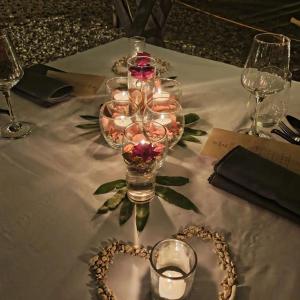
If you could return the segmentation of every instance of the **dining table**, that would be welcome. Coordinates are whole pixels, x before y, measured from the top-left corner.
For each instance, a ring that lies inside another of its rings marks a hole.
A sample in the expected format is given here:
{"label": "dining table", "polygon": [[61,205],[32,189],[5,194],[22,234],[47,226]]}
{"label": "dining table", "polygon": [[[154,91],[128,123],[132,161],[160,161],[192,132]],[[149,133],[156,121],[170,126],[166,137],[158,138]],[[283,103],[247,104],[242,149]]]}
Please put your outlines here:
{"label": "dining table", "polygon": [[[86,300],[97,299],[97,284],[90,272],[89,261],[107,243],[118,240],[151,247],[159,241],[169,237],[188,225],[202,225],[225,235],[237,272],[237,285],[235,299],[240,300],[299,300],[300,264],[300,228],[297,224],[209,184],[208,179],[214,170],[211,159],[200,154],[212,128],[220,128],[233,131],[249,125],[249,94],[242,86],[240,80],[242,69],[235,66],[194,56],[147,44],[146,52],[171,64],[166,76],[176,76],[182,85],[183,96],[180,100],[185,113],[197,113],[201,119],[195,127],[207,131],[207,135],[200,137],[201,143],[188,143],[186,148],[176,146],[168,152],[167,160],[159,171],[160,175],[189,177],[190,183],[174,189],[188,197],[199,209],[198,213],[180,208],[159,198],[153,199],[150,204],[150,216],[142,233],[136,230],[134,215],[125,225],[119,226],[118,209],[103,215],[95,215],[110,194],[94,195],[95,190],[105,182],[125,178],[126,167],[120,151],[109,148],[99,132],[89,133],[75,126],[84,122],[79,115],[99,115],[99,105],[107,100],[104,83],[94,97],[77,97],[47,108],[42,107],[17,94],[13,94],[13,105],[19,119],[34,123],[33,133],[23,139],[13,140],[0,139],[0,300]],[[119,300],[151,300],[149,262],[134,257],[117,255],[105,281]],[[48,63],[53,67],[67,72],[100,75],[110,78],[116,76],[111,70],[114,62],[128,53],[128,38],[121,39]],[[218,293],[224,273],[219,265],[211,243],[196,239],[191,242],[198,256],[197,272],[190,300],[218,300]],[[300,118],[300,83],[293,81],[290,93],[288,113]],[[0,126],[7,122],[8,116],[0,114]],[[6,107],[3,96],[0,100],[1,108]]]}

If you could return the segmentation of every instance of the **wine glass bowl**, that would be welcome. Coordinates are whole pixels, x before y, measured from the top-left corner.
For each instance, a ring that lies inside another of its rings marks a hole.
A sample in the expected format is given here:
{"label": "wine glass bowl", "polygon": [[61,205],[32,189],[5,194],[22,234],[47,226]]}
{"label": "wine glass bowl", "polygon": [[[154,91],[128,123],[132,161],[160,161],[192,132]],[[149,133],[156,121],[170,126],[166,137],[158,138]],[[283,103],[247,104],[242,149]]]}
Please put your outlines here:
{"label": "wine glass bowl", "polygon": [[112,99],[120,101],[129,101],[128,88],[128,78],[126,77],[113,77],[106,81],[105,85],[106,89],[106,93],[109,98]]}
{"label": "wine glass bowl", "polygon": [[260,105],[266,97],[277,93],[283,90],[285,87],[289,77],[290,47],[290,39],[284,35],[268,33],[264,33],[258,34],[254,37],[241,77],[241,83],[243,87],[255,96],[256,104],[252,124],[250,129],[242,130],[241,131],[250,135],[265,137],[269,137],[269,135],[259,130],[257,124],[257,120],[258,118]]}
{"label": "wine glass bowl", "polygon": [[153,121],[157,122],[161,124],[166,127],[168,137],[169,147],[170,149],[176,145],[182,136],[184,129],[184,119],[183,110],[179,102],[168,97],[164,98],[160,97],[162,98],[152,99],[146,103],[144,112],[143,117],[143,121],[146,122]]}
{"label": "wine glass bowl", "polygon": [[180,101],[182,96],[182,88],[180,83],[176,80],[168,78],[163,78],[159,77],[155,79],[155,85],[153,91],[153,97],[154,99],[159,98],[163,98],[168,97],[177,101]]}
{"label": "wine glass bowl", "polygon": [[132,103],[128,101],[122,101],[112,100],[103,104],[100,110],[99,121],[101,132],[108,145],[114,149],[118,149],[121,148],[123,139],[124,131],[126,127],[137,120],[138,108]]}
{"label": "wine glass bowl", "polygon": [[13,46],[6,32],[2,31],[0,34],[0,91],[5,97],[9,112],[10,118],[10,122],[5,125],[1,129],[1,137],[4,138],[15,139],[24,137],[30,133],[32,129],[32,124],[25,122],[21,122],[16,119],[11,102],[10,93],[11,88],[16,85],[23,75],[23,70],[14,51]]}

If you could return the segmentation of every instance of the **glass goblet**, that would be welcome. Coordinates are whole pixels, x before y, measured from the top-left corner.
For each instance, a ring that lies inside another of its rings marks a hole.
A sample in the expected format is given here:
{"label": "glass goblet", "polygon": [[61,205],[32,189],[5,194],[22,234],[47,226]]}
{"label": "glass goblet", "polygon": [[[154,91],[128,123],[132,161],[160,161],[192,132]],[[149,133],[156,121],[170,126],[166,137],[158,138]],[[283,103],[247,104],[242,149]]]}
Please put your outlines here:
{"label": "glass goblet", "polygon": [[23,71],[19,61],[15,53],[13,46],[7,33],[3,31],[0,34],[0,91],[5,97],[9,112],[10,118],[10,122],[2,127],[1,128],[1,138],[15,139],[24,137],[30,133],[32,129],[32,124],[25,122],[18,121],[15,116],[13,108],[11,101],[10,92],[11,88],[16,85],[23,75]]}
{"label": "glass goblet", "polygon": [[174,147],[178,142],[181,138],[184,130],[184,123],[185,125],[183,110],[180,104],[176,101],[167,97],[166,98],[160,97],[162,98],[153,99],[147,102],[145,106],[143,117],[144,122],[154,121],[159,123],[165,126],[167,131],[169,146],[170,149]]}
{"label": "glass goblet", "polygon": [[283,90],[288,79],[290,56],[290,38],[280,34],[262,33],[255,36],[253,40],[252,45],[241,76],[241,82],[244,88],[254,95],[256,100],[256,104],[251,128],[243,131],[250,135],[265,137],[269,137],[269,135],[259,130],[257,125],[259,106],[265,99],[269,95],[275,94]]}
{"label": "glass goblet", "polygon": [[168,144],[167,133],[165,127],[159,123],[150,121],[151,122],[136,122],[130,125],[125,130],[122,151],[124,160],[127,166],[127,171],[126,178],[128,191],[127,194],[129,200],[135,203],[145,203],[151,201],[155,195],[155,182],[156,172],[160,161],[163,161],[168,149]]}
{"label": "glass goblet", "polygon": [[128,86],[128,78],[126,77],[114,77],[106,81],[106,93],[109,98],[112,99],[120,101],[129,101]]}
{"label": "glass goblet", "polygon": [[99,121],[101,132],[108,145],[114,149],[118,149],[121,148],[123,139],[124,131],[126,127],[137,120],[138,108],[128,101],[122,101],[112,100],[103,104],[100,110]]}
{"label": "glass goblet", "polygon": [[[276,127],[281,120],[286,116],[288,109],[288,105],[290,96],[291,82],[291,75],[290,79],[286,81],[286,83],[283,89],[277,93],[269,95],[265,98],[263,102],[259,103],[257,110],[257,124],[258,130],[263,132],[265,134],[270,134],[272,128]],[[253,113],[255,109],[254,104],[255,106],[255,96],[251,94],[247,103],[247,107],[251,120],[253,120]]]}
{"label": "glass goblet", "polygon": [[127,62],[128,70],[128,87],[130,96],[130,100],[134,102],[137,106],[143,107],[144,105],[152,96],[154,86],[154,82],[156,75],[156,60],[149,56],[143,56],[137,55],[137,56],[129,58]]}
{"label": "glass goblet", "polygon": [[163,98],[167,98],[168,97],[173,100],[180,101],[182,96],[182,88],[180,83],[176,80],[168,78],[156,78],[155,80],[155,84],[153,92],[153,99]]}

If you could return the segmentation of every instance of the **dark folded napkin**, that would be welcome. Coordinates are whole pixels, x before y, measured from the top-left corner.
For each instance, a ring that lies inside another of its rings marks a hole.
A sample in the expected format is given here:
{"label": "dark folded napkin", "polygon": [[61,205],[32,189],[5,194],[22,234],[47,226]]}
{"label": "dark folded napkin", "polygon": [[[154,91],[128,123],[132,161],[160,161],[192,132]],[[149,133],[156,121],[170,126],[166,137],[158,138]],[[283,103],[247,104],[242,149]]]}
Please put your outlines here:
{"label": "dark folded napkin", "polygon": [[20,82],[15,86],[13,90],[17,93],[28,99],[33,101],[40,105],[48,107],[61,102],[69,99],[73,90],[72,86],[64,82],[47,76],[47,71],[50,70],[54,71],[61,72],[60,70],[44,65],[38,64],[24,70],[24,75]]}
{"label": "dark folded napkin", "polygon": [[209,178],[209,182],[213,185],[226,191],[236,195],[250,202],[258,205],[300,224],[300,175],[292,172],[268,160],[263,158],[256,154],[251,152],[240,146],[238,146],[227,154],[215,165],[214,172]]}

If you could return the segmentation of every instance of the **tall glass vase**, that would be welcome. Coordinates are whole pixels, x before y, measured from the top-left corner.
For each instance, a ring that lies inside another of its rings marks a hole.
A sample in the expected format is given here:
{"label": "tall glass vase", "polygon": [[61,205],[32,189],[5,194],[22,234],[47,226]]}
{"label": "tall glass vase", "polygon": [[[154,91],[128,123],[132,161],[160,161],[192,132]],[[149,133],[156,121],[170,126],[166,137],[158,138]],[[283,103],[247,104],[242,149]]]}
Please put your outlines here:
{"label": "tall glass vase", "polygon": [[142,53],[128,59],[127,63],[128,71],[128,83],[129,95],[130,101],[134,102],[136,106],[137,105],[143,109],[144,105],[148,100],[152,98],[153,91],[155,83],[156,71],[156,60],[150,56],[146,56],[147,53]]}
{"label": "tall glass vase", "polygon": [[163,160],[167,152],[168,146],[167,132],[164,126],[156,122],[149,122],[145,123],[141,122],[134,122],[125,129],[123,141],[122,155],[127,166],[127,172],[126,177],[128,192],[127,190],[127,195],[130,201],[139,204],[151,201],[155,195],[155,182],[156,172],[159,162]]}

